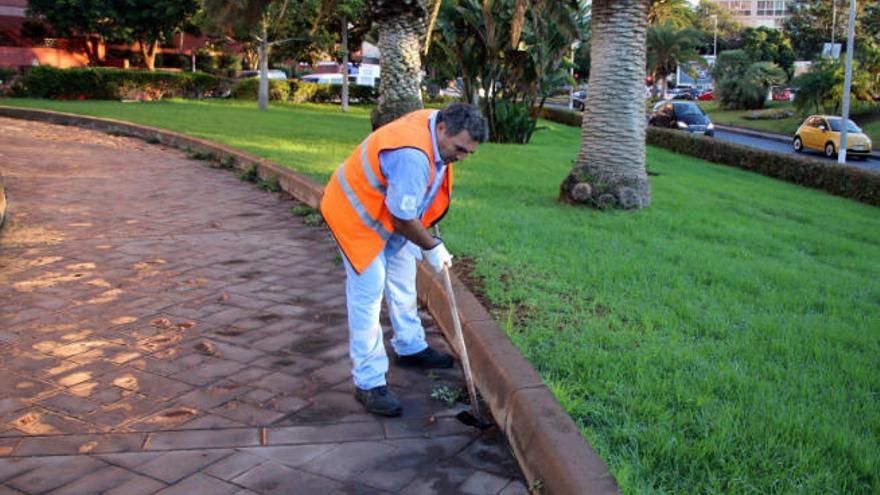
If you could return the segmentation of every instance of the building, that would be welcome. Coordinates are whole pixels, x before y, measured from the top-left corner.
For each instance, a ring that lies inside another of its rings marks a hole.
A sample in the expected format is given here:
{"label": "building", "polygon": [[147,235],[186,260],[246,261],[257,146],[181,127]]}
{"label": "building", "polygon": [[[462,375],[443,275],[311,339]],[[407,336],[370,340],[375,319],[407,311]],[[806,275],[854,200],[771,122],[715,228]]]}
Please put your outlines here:
{"label": "building", "polygon": [[17,68],[29,66],[46,64],[61,67],[74,67],[86,65],[88,60],[84,53],[75,43],[71,44],[69,40],[62,40],[49,38],[36,40],[27,32],[26,14],[27,0],[0,0],[0,67],[12,67]]}
{"label": "building", "polygon": [[797,2],[790,0],[712,0],[717,4],[729,10],[738,22],[747,27],[759,27],[763,26],[773,28],[781,28],[784,21],[788,15],[789,5]]}
{"label": "building", "polygon": [[[27,0],[0,0],[0,67],[8,67],[21,69],[37,65],[49,65],[62,68],[87,66],[89,62],[86,52],[84,37],[67,39],[50,37],[48,29],[42,23],[26,18]],[[128,68],[131,54],[138,54],[138,45],[110,44],[101,42],[97,49],[100,65]],[[159,53],[194,58],[197,51],[205,46],[208,40],[205,36],[196,37],[189,34],[180,33],[159,49]]]}

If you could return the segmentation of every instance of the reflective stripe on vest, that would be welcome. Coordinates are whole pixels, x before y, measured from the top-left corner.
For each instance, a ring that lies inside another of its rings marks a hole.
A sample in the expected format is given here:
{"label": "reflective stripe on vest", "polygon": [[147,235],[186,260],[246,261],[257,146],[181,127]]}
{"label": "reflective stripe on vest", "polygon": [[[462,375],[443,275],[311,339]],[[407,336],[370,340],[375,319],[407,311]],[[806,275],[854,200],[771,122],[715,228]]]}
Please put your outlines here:
{"label": "reflective stripe on vest", "polygon": [[369,135],[360,146],[361,148],[361,162],[364,173],[370,186],[377,191],[384,195],[386,194],[386,188],[375,174],[370,163],[368,156],[368,144],[370,140]]}
{"label": "reflective stripe on vest", "polygon": [[357,213],[363,223],[368,226],[378,234],[383,241],[388,241],[392,234],[388,232],[378,219],[371,217],[364,206],[353,191],[345,178],[345,166],[344,164],[339,167],[336,175],[339,183],[344,193],[350,204]]}

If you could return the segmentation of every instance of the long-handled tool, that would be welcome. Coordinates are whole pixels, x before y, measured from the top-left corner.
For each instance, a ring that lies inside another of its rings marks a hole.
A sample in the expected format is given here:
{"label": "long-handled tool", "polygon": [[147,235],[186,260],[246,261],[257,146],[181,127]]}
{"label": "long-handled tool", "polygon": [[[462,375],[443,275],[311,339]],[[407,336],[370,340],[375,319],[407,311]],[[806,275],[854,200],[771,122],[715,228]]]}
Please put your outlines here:
{"label": "long-handled tool", "polygon": [[[454,294],[448,266],[443,266],[443,277],[452,316],[456,339],[459,343],[460,357],[465,378],[469,398],[471,405],[471,413],[464,411],[460,412],[456,417],[463,423],[481,429],[489,428],[493,424],[481,416],[467,350],[462,330],[458,312],[456,299]],[[436,236],[440,236],[438,225],[434,225],[433,229]]]}

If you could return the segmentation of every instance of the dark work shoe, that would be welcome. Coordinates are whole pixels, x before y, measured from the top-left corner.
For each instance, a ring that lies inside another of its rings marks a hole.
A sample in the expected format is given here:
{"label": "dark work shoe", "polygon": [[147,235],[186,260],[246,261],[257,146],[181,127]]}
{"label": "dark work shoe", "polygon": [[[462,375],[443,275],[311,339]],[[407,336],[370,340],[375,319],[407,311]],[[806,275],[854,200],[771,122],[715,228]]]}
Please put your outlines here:
{"label": "dark work shoe", "polygon": [[397,363],[403,366],[408,366],[417,367],[425,369],[432,368],[448,368],[452,367],[454,361],[452,355],[442,352],[437,351],[430,347],[427,348],[415,354],[402,356],[398,356]]}
{"label": "dark work shoe", "polygon": [[401,415],[402,411],[402,407],[396,397],[389,391],[387,386],[380,386],[367,390],[357,388],[356,393],[356,399],[363,404],[368,412],[379,415],[392,417]]}

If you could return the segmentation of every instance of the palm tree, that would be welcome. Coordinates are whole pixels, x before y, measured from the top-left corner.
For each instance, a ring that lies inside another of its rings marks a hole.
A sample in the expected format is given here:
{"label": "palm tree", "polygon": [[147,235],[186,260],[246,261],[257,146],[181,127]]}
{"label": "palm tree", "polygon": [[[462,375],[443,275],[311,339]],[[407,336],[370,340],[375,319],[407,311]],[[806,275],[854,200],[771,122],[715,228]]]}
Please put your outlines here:
{"label": "palm tree", "polygon": [[591,205],[600,208],[615,208],[634,209],[647,207],[650,203],[651,193],[645,165],[645,97],[647,16],[649,0],[595,0],[592,4],[592,40],[591,55],[592,65],[589,80],[590,93],[583,116],[581,147],[572,170],[560,186],[560,200],[567,203]]}
{"label": "palm tree", "polygon": [[648,15],[649,24],[653,26],[657,25],[670,23],[679,29],[693,25],[695,12],[687,0],[651,0]]}
{"label": "palm tree", "polygon": [[420,89],[421,85],[421,48],[426,36],[428,15],[432,10],[434,0],[374,0],[370,6],[375,22],[379,29],[378,47],[381,53],[381,74],[378,105],[371,115],[372,127],[375,129],[395,119],[412,111],[423,107]]}
{"label": "palm tree", "polygon": [[661,94],[666,94],[666,77],[679,66],[683,66],[690,62],[703,62],[697,50],[702,38],[698,31],[691,29],[678,29],[671,22],[662,25],[650,27],[647,34],[647,52],[648,68],[655,80],[661,82]]}

